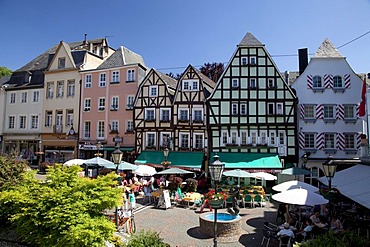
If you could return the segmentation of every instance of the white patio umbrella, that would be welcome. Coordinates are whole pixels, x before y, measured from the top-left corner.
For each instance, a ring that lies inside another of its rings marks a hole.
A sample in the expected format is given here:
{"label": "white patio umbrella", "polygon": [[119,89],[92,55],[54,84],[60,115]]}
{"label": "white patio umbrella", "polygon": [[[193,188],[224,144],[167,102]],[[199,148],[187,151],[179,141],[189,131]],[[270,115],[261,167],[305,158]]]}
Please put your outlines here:
{"label": "white patio umbrella", "polygon": [[69,160],[64,163],[63,162],[63,166],[79,166],[81,165],[86,161],[82,159],[72,159],[70,160]]}
{"label": "white patio umbrella", "polygon": [[129,170],[133,171],[137,169],[138,167],[138,166],[124,161],[123,160],[119,166],[118,165],[118,170]]}
{"label": "white patio umbrella", "polygon": [[319,188],[303,182],[295,180],[290,180],[292,181],[288,181],[284,182],[272,187],[273,190],[278,191],[286,191],[288,190],[300,188],[305,189],[310,191],[315,192],[319,191]]}
{"label": "white patio umbrella", "polygon": [[238,185],[240,185],[240,178],[244,178],[251,177],[249,178],[254,178],[256,177],[252,174],[248,172],[247,172],[239,169],[236,169],[232,170],[223,172],[224,177],[225,176],[232,177],[237,177],[238,179]]}
{"label": "white patio umbrella", "polygon": [[263,172],[257,172],[253,173],[250,174],[254,175],[257,179],[268,180],[277,180],[277,176],[275,176],[269,173]]}
{"label": "white patio umbrella", "polygon": [[300,188],[295,188],[297,189],[292,189],[281,192],[276,194],[272,196],[273,199],[279,202],[290,204],[312,206],[317,205],[328,204],[326,203],[330,202],[321,195],[315,192],[306,189]]}
{"label": "white patio umbrella", "polygon": [[114,167],[115,167],[114,163],[110,161],[103,158],[98,157],[94,157],[96,158],[89,159],[84,162],[84,164],[91,165],[103,166],[108,168],[113,166]]}
{"label": "white patio umbrella", "polygon": [[133,172],[136,174],[140,176],[152,176],[157,173],[154,167],[153,167],[146,165],[139,165],[137,169]]}
{"label": "white patio umbrella", "polygon": [[185,170],[178,168],[171,168],[169,169],[163,170],[157,173],[158,174],[189,174],[193,173],[193,172]]}

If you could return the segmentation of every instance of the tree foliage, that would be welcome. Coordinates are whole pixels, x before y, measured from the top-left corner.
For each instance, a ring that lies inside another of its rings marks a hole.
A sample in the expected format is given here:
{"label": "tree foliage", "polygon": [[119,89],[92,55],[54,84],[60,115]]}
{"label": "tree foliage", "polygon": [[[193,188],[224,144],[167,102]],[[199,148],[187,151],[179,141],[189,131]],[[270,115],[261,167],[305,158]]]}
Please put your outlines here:
{"label": "tree foliage", "polygon": [[22,180],[22,176],[21,175],[25,172],[28,167],[26,162],[25,161],[16,159],[13,157],[0,156],[0,191],[5,190],[10,187],[14,186]]}
{"label": "tree foliage", "polygon": [[12,74],[12,70],[11,70],[6,67],[0,66],[0,78],[7,75],[11,75]]}
{"label": "tree foliage", "polygon": [[201,73],[202,73],[215,82],[219,81],[218,80],[221,76],[224,70],[224,66],[223,63],[219,63],[213,62],[215,63],[206,63],[201,67],[200,68]]}
{"label": "tree foliage", "polygon": [[114,223],[109,220],[102,214],[103,210],[112,208],[120,203],[122,190],[116,187],[116,175],[112,173],[105,176],[100,176],[96,179],[82,178],[78,176],[79,167],[65,167],[58,165],[57,166],[49,168],[46,177],[46,181],[40,181],[35,178],[35,172],[27,172],[24,177],[24,181],[14,188],[0,193],[0,203],[6,207],[12,205],[11,219],[15,226],[18,234],[25,242],[41,246],[103,246],[105,240],[112,240],[115,229]]}
{"label": "tree foliage", "polygon": [[352,231],[346,231],[341,234],[335,234],[330,230],[327,234],[323,235],[321,235],[310,241],[304,242],[298,246],[305,247],[349,247],[353,246],[360,247],[366,247],[370,246],[370,240],[366,238],[362,237],[359,237],[356,232]]}
{"label": "tree foliage", "polygon": [[182,74],[182,73],[179,74],[178,72],[176,75],[171,72],[169,73],[166,74],[166,75],[176,80],[179,80],[181,78]]}
{"label": "tree foliage", "polygon": [[163,242],[163,239],[159,238],[159,233],[151,230],[147,231],[142,230],[132,235],[129,240],[125,247],[149,247],[147,246],[154,247],[167,247],[170,245]]}

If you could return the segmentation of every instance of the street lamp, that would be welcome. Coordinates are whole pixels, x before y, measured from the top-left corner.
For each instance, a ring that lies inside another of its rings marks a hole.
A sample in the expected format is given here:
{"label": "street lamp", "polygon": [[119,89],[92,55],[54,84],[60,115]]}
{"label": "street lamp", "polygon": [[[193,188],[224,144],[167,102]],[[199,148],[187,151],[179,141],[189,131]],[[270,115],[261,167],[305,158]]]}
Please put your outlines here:
{"label": "street lamp", "polygon": [[[121,162],[122,162],[123,152],[119,150],[119,145],[117,145],[115,150],[111,155],[114,163],[116,167],[116,174],[118,174],[118,168]],[[118,230],[118,209],[116,205],[115,212],[115,221],[116,227]]]}
{"label": "street lamp", "polygon": [[334,162],[333,161],[331,156],[329,156],[327,161],[324,163],[322,165],[324,173],[328,180],[328,187],[329,193],[328,191],[329,196],[328,201],[329,199],[329,213],[328,211],[329,217],[329,223],[330,225],[331,215],[331,210],[330,197],[330,193],[332,185],[332,178],[334,177],[336,170],[337,164]]}
{"label": "street lamp", "polygon": [[[214,161],[209,166],[209,170],[211,177],[211,178],[214,182],[214,188],[216,194],[217,192],[217,184],[221,179],[224,168],[224,164],[219,160],[219,156],[218,155],[214,155]],[[214,208],[214,246],[217,247],[217,208]]]}
{"label": "street lamp", "polygon": [[306,153],[304,153],[302,157],[302,168],[305,169],[306,169],[306,167],[308,160],[308,154]]}
{"label": "street lamp", "polygon": [[100,150],[102,147],[103,146],[100,141],[98,141],[95,146],[96,146],[97,151],[99,151],[94,155],[98,157],[102,156],[101,152],[100,154]]}
{"label": "street lamp", "polygon": [[163,152],[165,159],[161,164],[166,168],[172,163],[168,161],[169,149],[166,147],[163,151]]}

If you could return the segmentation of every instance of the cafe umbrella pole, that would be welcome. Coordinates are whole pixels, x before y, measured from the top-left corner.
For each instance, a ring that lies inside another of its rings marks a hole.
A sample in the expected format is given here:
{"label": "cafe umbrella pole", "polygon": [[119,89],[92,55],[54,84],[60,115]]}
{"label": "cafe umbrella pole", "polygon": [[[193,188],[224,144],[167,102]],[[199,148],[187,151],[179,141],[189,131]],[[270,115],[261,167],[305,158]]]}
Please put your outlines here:
{"label": "cafe umbrella pole", "polygon": [[[117,145],[115,150],[112,154],[112,158],[114,163],[116,167],[116,174],[118,174],[118,167],[122,161],[123,154],[120,150],[118,145]],[[116,205],[115,210],[115,223],[117,230],[118,228],[118,208]]]}
{"label": "cafe umbrella pole", "polygon": [[[217,192],[217,184],[221,179],[224,168],[224,164],[219,160],[219,156],[215,154],[213,163],[209,165],[209,169],[211,177],[214,183],[215,195]],[[214,247],[217,247],[217,207],[214,207],[214,238],[213,243],[214,241]]]}

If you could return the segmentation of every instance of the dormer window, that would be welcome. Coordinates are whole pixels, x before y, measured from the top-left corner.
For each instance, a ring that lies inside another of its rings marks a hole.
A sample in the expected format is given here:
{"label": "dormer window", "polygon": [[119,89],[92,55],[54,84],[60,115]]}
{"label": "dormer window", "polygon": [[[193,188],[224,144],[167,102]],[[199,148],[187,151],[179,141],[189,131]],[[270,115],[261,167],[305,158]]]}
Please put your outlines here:
{"label": "dormer window", "polygon": [[149,96],[152,97],[157,97],[158,95],[158,86],[156,85],[151,85],[153,86],[149,86]]}
{"label": "dormer window", "polygon": [[197,91],[199,90],[198,81],[196,80],[183,80],[182,83],[182,90],[185,91]]}
{"label": "dormer window", "polygon": [[58,59],[58,69],[66,68],[65,67],[65,57],[62,57]]}
{"label": "dormer window", "polygon": [[313,88],[322,88],[322,80],[321,76],[317,76],[319,75],[313,77]]}

